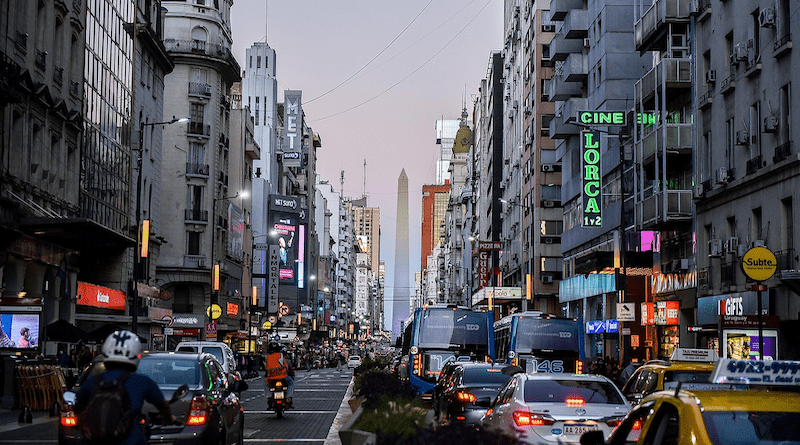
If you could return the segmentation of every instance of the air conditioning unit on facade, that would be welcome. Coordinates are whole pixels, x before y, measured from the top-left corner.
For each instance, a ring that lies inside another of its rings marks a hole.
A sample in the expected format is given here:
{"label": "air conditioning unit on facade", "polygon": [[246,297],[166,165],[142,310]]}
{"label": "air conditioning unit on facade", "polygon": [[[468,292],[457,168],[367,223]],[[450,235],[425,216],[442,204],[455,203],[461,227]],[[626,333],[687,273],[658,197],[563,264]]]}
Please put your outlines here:
{"label": "air conditioning unit on facade", "polygon": [[543,200],[542,203],[542,207],[549,208],[555,207],[555,202],[551,200]]}
{"label": "air conditioning unit on facade", "polygon": [[749,141],[749,132],[746,130],[740,130],[736,132],[736,144],[739,145],[747,145]]}
{"label": "air conditioning unit on facade", "polygon": [[551,275],[542,275],[541,278],[542,283],[547,284],[549,284],[553,283],[553,276]]}
{"label": "air conditioning unit on facade", "polygon": [[205,267],[205,259],[201,258],[197,260],[197,264],[199,268]]}
{"label": "air conditioning unit on facade", "polygon": [[737,256],[739,257],[743,257],[746,253],[748,249],[748,246],[744,244],[739,244],[739,245],[737,249]]}
{"label": "air conditioning unit on facade", "polygon": [[584,38],[583,43],[584,41],[584,46],[585,48],[589,48],[591,44],[591,42],[590,38]]}
{"label": "air conditioning unit on facade", "polygon": [[205,94],[210,95],[211,95],[213,90],[211,85],[205,85],[204,90]]}
{"label": "air conditioning unit on facade", "polygon": [[756,240],[752,242],[752,247],[766,247],[765,245],[765,241],[763,240]]}
{"label": "air conditioning unit on facade", "polygon": [[725,167],[721,167],[716,172],[716,182],[720,184],[726,184],[728,181],[728,173],[726,168]]}
{"label": "air conditioning unit on facade", "polygon": [[555,171],[555,169],[554,164],[542,164],[541,167],[542,171],[545,172],[550,172]]}
{"label": "air conditioning unit on facade", "polygon": [[704,187],[705,186],[701,183],[702,184],[696,184],[694,187],[694,194],[695,198],[698,198],[703,196],[705,192]]}
{"label": "air conditioning unit on facade", "polygon": [[771,115],[764,118],[764,122],[763,131],[767,133],[773,133],[777,132],[779,124],[779,120],[777,116]]}
{"label": "air conditioning unit on facade", "polygon": [[716,81],[716,71],[714,70],[708,70],[706,73],[706,82],[711,83],[717,82]]}
{"label": "air conditioning unit on facade", "polygon": [[747,60],[748,56],[748,50],[747,43],[743,42],[735,44],[734,51],[734,57],[736,61],[743,61]]}
{"label": "air conditioning unit on facade", "polygon": [[759,13],[759,25],[762,27],[775,27],[775,12],[774,8],[768,7],[763,9]]}
{"label": "air conditioning unit on facade", "polygon": [[709,240],[709,244],[708,257],[721,257],[723,249],[723,244],[721,239],[714,239]]}
{"label": "air conditioning unit on facade", "polygon": [[553,24],[543,24],[542,27],[542,32],[555,32],[555,25]]}
{"label": "air conditioning unit on facade", "polygon": [[737,253],[738,249],[739,241],[738,237],[731,237],[726,240],[724,244],[724,248],[726,253]]}

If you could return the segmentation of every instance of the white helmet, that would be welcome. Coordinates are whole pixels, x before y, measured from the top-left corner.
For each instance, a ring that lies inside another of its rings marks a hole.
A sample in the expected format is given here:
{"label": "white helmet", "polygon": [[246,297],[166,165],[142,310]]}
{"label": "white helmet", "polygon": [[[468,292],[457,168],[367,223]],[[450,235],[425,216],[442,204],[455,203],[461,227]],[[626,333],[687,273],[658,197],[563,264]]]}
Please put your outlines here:
{"label": "white helmet", "polygon": [[120,330],[113,333],[106,338],[101,348],[101,352],[105,357],[104,362],[109,363],[113,362],[131,365],[135,368],[138,367],[139,360],[141,356],[141,345],[138,337],[135,333],[125,330]]}

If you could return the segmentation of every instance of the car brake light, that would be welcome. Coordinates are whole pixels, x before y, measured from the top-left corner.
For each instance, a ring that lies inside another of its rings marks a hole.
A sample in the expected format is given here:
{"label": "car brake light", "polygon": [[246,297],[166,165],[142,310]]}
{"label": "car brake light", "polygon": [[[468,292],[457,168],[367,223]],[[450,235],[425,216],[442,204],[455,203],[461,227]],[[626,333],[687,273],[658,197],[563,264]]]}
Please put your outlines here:
{"label": "car brake light", "polygon": [[477,400],[476,396],[468,392],[464,391],[459,391],[455,393],[455,394],[458,401],[468,403],[473,403]]}
{"label": "car brake light", "polygon": [[615,427],[619,426],[622,422],[622,419],[618,419],[613,419],[606,421],[606,423],[608,426]]}
{"label": "car brake light", "polygon": [[67,427],[73,427],[77,426],[77,418],[72,410],[71,411],[63,412],[62,411],[60,421],[62,426]]}
{"label": "car brake light", "polygon": [[581,398],[577,397],[567,397],[566,400],[566,405],[569,407],[578,407],[583,406],[585,405],[585,401]]}
{"label": "car brake light", "polygon": [[640,430],[642,425],[642,424],[641,420],[638,420],[634,421],[632,428],[634,430]]}
{"label": "car brake light", "polygon": [[208,419],[209,403],[205,396],[201,395],[197,395],[192,398],[189,415],[186,422],[187,425],[204,425]]}
{"label": "car brake light", "polygon": [[517,426],[531,426],[550,425],[554,424],[554,420],[538,414],[531,413],[527,411],[514,411],[512,415],[514,421]]}

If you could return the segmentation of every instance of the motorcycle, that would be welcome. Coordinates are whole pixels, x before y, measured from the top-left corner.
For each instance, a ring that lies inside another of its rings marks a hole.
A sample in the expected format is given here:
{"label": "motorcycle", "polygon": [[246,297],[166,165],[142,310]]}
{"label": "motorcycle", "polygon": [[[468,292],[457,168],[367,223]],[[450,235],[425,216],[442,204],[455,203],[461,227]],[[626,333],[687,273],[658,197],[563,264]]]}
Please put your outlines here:
{"label": "motorcycle", "polygon": [[267,398],[267,410],[274,410],[277,418],[282,418],[284,410],[287,409],[287,397],[288,381],[285,379],[276,379],[278,380],[267,381],[267,386],[269,390],[269,394]]}

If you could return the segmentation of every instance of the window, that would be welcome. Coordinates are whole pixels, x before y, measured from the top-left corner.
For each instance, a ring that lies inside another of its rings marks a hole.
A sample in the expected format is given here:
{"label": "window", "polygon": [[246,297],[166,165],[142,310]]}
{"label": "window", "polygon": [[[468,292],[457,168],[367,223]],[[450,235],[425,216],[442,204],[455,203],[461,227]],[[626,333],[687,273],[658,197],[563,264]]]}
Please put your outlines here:
{"label": "window", "polygon": [[[200,232],[187,232],[187,255],[201,255],[200,242]],[[177,297],[175,303],[178,304]]]}

